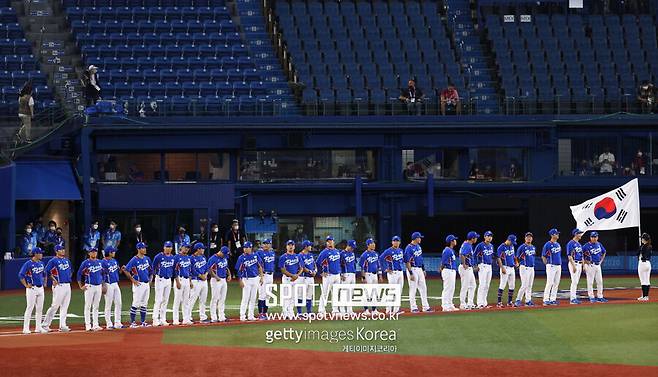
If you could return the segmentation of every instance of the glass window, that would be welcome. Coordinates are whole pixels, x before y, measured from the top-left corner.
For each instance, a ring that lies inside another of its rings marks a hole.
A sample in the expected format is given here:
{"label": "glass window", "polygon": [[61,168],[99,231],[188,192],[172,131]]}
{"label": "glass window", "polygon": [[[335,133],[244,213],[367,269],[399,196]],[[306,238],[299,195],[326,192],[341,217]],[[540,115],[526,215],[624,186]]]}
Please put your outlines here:
{"label": "glass window", "polygon": [[240,159],[240,170],[239,179],[245,181],[263,181],[309,179],[351,179],[359,175],[366,179],[373,179],[375,175],[375,161],[374,152],[369,150],[284,150],[282,151],[253,151],[243,152]]}
{"label": "glass window", "polygon": [[[99,155],[97,159],[97,165],[99,181],[104,182],[144,182],[161,180],[161,153],[129,153],[127,154],[107,154]],[[229,180],[229,153],[167,153],[164,157],[165,166],[164,173],[164,179],[170,181]]]}
{"label": "glass window", "polygon": [[415,150],[402,150],[402,157],[404,170],[403,173],[404,178],[411,181],[418,180],[424,180],[431,172],[435,179],[458,179],[459,175],[459,149],[444,149],[440,150],[424,149],[417,149]]}
{"label": "glass window", "polygon": [[497,181],[512,180],[525,180],[526,150],[521,148],[471,148],[469,151],[469,164],[468,179],[481,180],[493,180]]}
{"label": "glass window", "polygon": [[[561,171],[567,175],[589,176],[596,175],[617,175],[619,171],[619,155],[617,152],[617,137],[592,138],[588,137],[573,137],[568,144],[565,139],[561,140],[560,145],[566,147],[559,150],[559,159],[566,162],[567,156],[570,152],[571,165],[572,169],[568,173],[563,171],[561,166]],[[566,148],[570,143],[570,151]]]}
{"label": "glass window", "polygon": [[160,153],[128,153],[124,154],[106,154],[98,155],[97,160],[98,181],[110,182],[114,181],[123,182],[141,182],[159,180],[161,166],[160,165],[161,157]]}
{"label": "glass window", "polygon": [[619,162],[620,166],[621,174],[625,176],[639,176],[650,175],[649,158],[649,152],[650,138],[646,137],[624,137],[622,140],[622,148],[621,157]]}
{"label": "glass window", "polygon": [[165,156],[165,179],[171,181],[192,181],[215,180],[229,180],[229,157],[228,153],[167,153]]}

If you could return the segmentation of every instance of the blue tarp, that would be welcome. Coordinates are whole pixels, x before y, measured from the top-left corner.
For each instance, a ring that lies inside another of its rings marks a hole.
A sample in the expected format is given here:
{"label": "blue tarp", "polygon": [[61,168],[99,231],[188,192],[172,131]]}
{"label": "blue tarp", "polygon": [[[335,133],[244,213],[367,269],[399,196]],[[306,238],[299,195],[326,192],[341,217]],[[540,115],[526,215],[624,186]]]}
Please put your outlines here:
{"label": "blue tarp", "polygon": [[71,163],[67,161],[27,161],[23,162],[16,162],[16,177],[15,188],[16,200],[81,200],[81,194],[71,166]]}

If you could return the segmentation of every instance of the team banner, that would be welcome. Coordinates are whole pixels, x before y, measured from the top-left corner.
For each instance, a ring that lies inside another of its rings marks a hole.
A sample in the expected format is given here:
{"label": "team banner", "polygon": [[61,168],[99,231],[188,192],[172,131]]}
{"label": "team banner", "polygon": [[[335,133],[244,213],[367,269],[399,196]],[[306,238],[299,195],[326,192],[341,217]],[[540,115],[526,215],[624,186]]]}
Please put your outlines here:
{"label": "team banner", "polygon": [[574,218],[577,224],[577,228],[583,231],[592,230],[608,230],[640,226],[640,215],[639,196],[638,179],[636,178],[616,189],[579,204],[570,207]]}

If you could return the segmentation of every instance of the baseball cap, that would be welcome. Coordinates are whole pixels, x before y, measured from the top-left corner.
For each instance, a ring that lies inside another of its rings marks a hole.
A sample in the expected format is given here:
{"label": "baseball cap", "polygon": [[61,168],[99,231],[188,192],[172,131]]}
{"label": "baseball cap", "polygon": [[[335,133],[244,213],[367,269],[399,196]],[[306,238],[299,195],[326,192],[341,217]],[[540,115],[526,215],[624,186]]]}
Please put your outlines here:
{"label": "baseball cap", "polygon": [[415,233],[412,233],[411,237],[412,241],[414,239],[420,238],[424,238],[424,236],[419,232],[414,232]]}
{"label": "baseball cap", "polygon": [[516,245],[517,238],[516,235],[512,234],[510,234],[507,238],[507,240],[511,241],[513,245]]}
{"label": "baseball cap", "polygon": [[272,243],[271,239],[266,239],[261,243],[266,244],[270,244]]}
{"label": "baseball cap", "polygon": [[286,243],[286,245],[295,245],[295,241],[293,240],[288,240]]}
{"label": "baseball cap", "polygon": [[574,228],[572,231],[572,235],[583,234],[584,232],[577,228]]}
{"label": "baseball cap", "polygon": [[368,238],[366,241],[366,245],[370,245],[371,244],[376,242],[371,238]]}
{"label": "baseball cap", "polygon": [[487,236],[493,236],[493,232],[491,231],[486,231],[484,234],[485,238]]}
{"label": "baseball cap", "polygon": [[326,237],[326,241],[330,241],[331,239],[333,242],[334,238],[333,235],[329,235]]}
{"label": "baseball cap", "polygon": [[164,247],[173,247],[173,243],[171,241],[167,241],[164,243]]}
{"label": "baseball cap", "polygon": [[312,242],[308,240],[304,240],[302,243],[302,247],[305,248],[309,246],[312,246],[313,244]]}
{"label": "baseball cap", "polygon": [[467,239],[479,238],[480,236],[477,232],[473,231],[469,231],[466,238]]}
{"label": "baseball cap", "polygon": [[230,253],[230,251],[229,247],[225,246],[222,246],[220,249],[221,252],[225,254]]}
{"label": "baseball cap", "polygon": [[244,248],[252,248],[253,246],[253,245],[250,241],[246,241],[244,244]]}
{"label": "baseball cap", "polygon": [[451,234],[447,236],[445,240],[447,244],[448,243],[458,239],[457,237]]}
{"label": "baseball cap", "polygon": [[[99,250],[95,247],[93,247],[88,250],[87,249],[87,253],[92,252],[96,252]],[[38,248],[33,249],[33,254],[35,251],[35,249],[39,249],[37,250],[41,251],[41,249],[37,247]],[[106,249],[107,251],[107,248]]]}
{"label": "baseball cap", "polygon": [[195,250],[201,249],[205,249],[205,247],[203,243],[199,242],[198,242],[194,244],[193,249],[193,250],[197,251]]}
{"label": "baseball cap", "polygon": [[401,238],[398,236],[396,235],[392,237],[392,241],[401,241]]}
{"label": "baseball cap", "polygon": [[531,232],[526,232],[525,235],[525,237],[529,236],[534,237],[533,233]]}
{"label": "baseball cap", "polygon": [[559,235],[560,233],[557,228],[553,228],[549,230],[548,234],[551,236],[555,235]]}
{"label": "baseball cap", "polygon": [[357,245],[356,241],[354,240],[350,240],[347,242],[347,246],[349,246],[355,249],[356,249]]}
{"label": "baseball cap", "polygon": [[65,250],[65,247],[61,245],[55,245],[54,250],[55,251]]}
{"label": "baseball cap", "polygon": [[182,242],[180,246],[181,248],[184,247],[186,248],[190,248],[190,244],[187,242]]}
{"label": "baseball cap", "polygon": [[136,244],[136,249],[144,249],[146,248],[146,244],[144,242],[140,242]]}
{"label": "baseball cap", "polygon": [[113,246],[109,246],[104,249],[104,253],[107,254],[114,252],[116,252],[116,250]]}
{"label": "baseball cap", "polygon": [[42,248],[36,247],[32,249],[32,254],[43,254],[43,250],[41,249]]}
{"label": "baseball cap", "polygon": [[593,231],[590,233],[590,237],[597,237],[599,236],[598,232],[594,231]]}

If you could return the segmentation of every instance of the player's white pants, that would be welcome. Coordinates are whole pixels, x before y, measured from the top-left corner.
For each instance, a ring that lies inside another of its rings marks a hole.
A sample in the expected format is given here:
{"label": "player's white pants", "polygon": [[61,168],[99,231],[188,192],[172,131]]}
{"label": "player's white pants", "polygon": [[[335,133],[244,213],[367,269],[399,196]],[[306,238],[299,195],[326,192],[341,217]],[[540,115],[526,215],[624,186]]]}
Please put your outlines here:
{"label": "player's white pants", "polygon": [[[322,278],[322,287],[320,300],[318,310],[319,313],[325,313],[329,295],[332,289],[334,284],[340,284],[341,279],[340,274],[328,274]],[[332,306],[332,312],[338,312],[338,308]]]}
{"label": "player's white pants", "polygon": [[60,314],[59,319],[59,328],[67,328],[66,322],[68,309],[71,297],[71,290],[70,283],[60,283],[52,288],[53,295],[52,296],[52,303],[45,315],[43,327],[50,327],[56,313],[58,309]]}
{"label": "player's white pants", "polygon": [[201,321],[207,320],[206,307],[208,292],[208,284],[206,280],[193,280],[192,283],[193,287],[191,289],[188,311],[190,320],[192,317],[192,311],[197,300],[199,300],[199,317]]}
{"label": "player's white pants", "polygon": [[543,302],[550,301],[557,301],[557,293],[561,276],[561,265],[548,264],[546,267],[546,284],[543,297]]}
{"label": "player's white pants", "polygon": [[148,305],[148,301],[150,296],[150,283],[146,282],[139,282],[139,285],[132,284],[132,294],[133,292],[132,302],[131,306],[136,308],[145,307]]}
{"label": "player's white pants", "polygon": [[187,316],[188,310],[190,303],[190,278],[179,278],[181,286],[179,290],[174,282],[174,292],[173,315],[173,324],[177,325],[180,324],[179,317],[180,312],[182,311],[183,321],[191,321],[191,316],[189,317]]}
{"label": "player's white pants", "polygon": [[284,275],[282,277],[282,285],[281,289],[286,291],[286,296],[290,295],[290,298],[286,297],[286,298],[282,300],[282,314],[284,319],[290,319],[294,318],[295,314],[295,286],[300,282],[298,277],[298,279],[294,281],[289,277]]}
{"label": "player's white pants", "polygon": [[[404,284],[404,276],[402,272],[403,271],[392,271],[387,273],[387,280],[389,284],[396,284],[400,286],[400,292],[404,291],[403,290]],[[398,312],[401,308],[399,306],[395,306],[393,307],[387,307],[386,310],[387,313],[393,312],[394,313]]]}
{"label": "player's white pants", "polygon": [[596,297],[594,296],[593,285],[594,281],[596,281],[597,289],[597,298],[603,298],[603,283],[601,266],[599,265],[590,264],[586,266],[585,272],[586,270],[587,287],[588,295],[590,299]]}
{"label": "player's white pants", "polygon": [[32,288],[26,288],[26,309],[24,314],[23,327],[23,331],[25,332],[29,331],[32,313],[35,309],[35,325],[36,331],[40,331],[42,328],[42,320],[44,297],[44,287],[37,287],[33,286]]}
{"label": "player's white pants", "polygon": [[[420,294],[421,298],[422,308],[424,310],[429,310],[430,308],[427,297],[427,289],[424,271],[419,267],[411,267],[411,275],[409,275],[409,301],[411,310],[417,310],[418,308],[416,301],[416,291],[418,290]],[[411,280],[411,276],[413,276],[414,280]]]}
{"label": "player's white pants", "polygon": [[487,301],[490,284],[492,276],[492,266],[488,264],[480,263],[478,266],[479,269],[478,274],[479,285],[477,289],[477,306],[487,306]]}
{"label": "player's white pants", "polygon": [[[534,281],[535,273],[534,267],[527,267],[522,264],[519,268],[519,273],[521,280],[521,286],[517,294],[516,301],[521,301],[522,303],[526,303],[532,301],[532,290]],[[523,299],[525,295],[525,300]]]}
{"label": "player's white pants", "polygon": [[156,326],[162,323],[166,322],[166,311],[169,300],[172,284],[171,279],[163,278],[156,276],[155,279],[155,300],[152,317],[153,321],[153,325]]}
{"label": "player's white pants", "polygon": [[[515,290],[515,271],[514,267],[510,266],[502,266],[500,277],[499,289],[504,290],[507,285],[508,290]],[[503,269],[505,272],[505,274],[502,273]]]}
{"label": "player's white pants", "polygon": [[99,306],[102,293],[102,285],[95,285],[87,284],[84,293],[84,313],[85,329],[88,330],[99,327]]}
{"label": "player's white pants", "polygon": [[[344,284],[356,284],[356,274],[354,273],[344,273],[342,274],[341,283]],[[353,312],[353,308],[354,307],[351,306],[347,307],[339,307],[339,312],[344,313],[351,313]],[[352,290],[349,291],[350,299],[352,296]]]}
{"label": "player's white pants", "polygon": [[[104,315],[107,327],[113,326],[118,328],[122,327],[121,319],[122,303],[121,291],[118,283],[114,282],[116,283],[107,284],[107,289],[104,298],[105,303],[104,310]],[[111,311],[112,305],[114,305],[114,322],[112,322]]]}
{"label": "player's white pants", "polygon": [[[378,282],[378,274],[374,273],[366,272],[364,275],[365,280],[365,284],[377,284]],[[366,305],[366,308],[370,309],[371,305]]]}
{"label": "player's white pants", "polygon": [[227,283],[226,278],[221,278],[218,280],[213,277],[210,282],[211,291],[210,310],[210,317],[212,322],[218,321],[222,322],[226,320],[225,311],[225,303],[227,291]]}
{"label": "player's white pants", "polygon": [[240,321],[249,320],[255,320],[254,314],[254,310],[256,303],[257,296],[260,277],[241,278],[245,286],[242,289],[242,298],[240,308]]}
{"label": "player's white pants", "polygon": [[648,261],[644,261],[644,262],[640,260],[638,263],[638,273],[641,285],[650,285],[651,263]]}
{"label": "player's white pants", "polygon": [[577,287],[582,273],[582,269],[583,265],[579,262],[574,262],[575,266],[575,271],[570,263],[569,266],[569,270],[571,278],[570,293],[570,300],[574,300],[577,299]]}
{"label": "player's white pants", "polygon": [[461,280],[460,297],[460,307],[474,306],[474,299],[476,288],[476,282],[474,274],[472,267],[465,268],[461,263],[458,268],[459,275]]}
{"label": "player's white pants", "polygon": [[273,274],[264,274],[263,277],[263,283],[259,285],[258,290],[258,300],[266,300],[267,298],[266,291],[266,285],[271,284],[273,284]]}
{"label": "player's white pants", "polygon": [[442,300],[442,309],[445,310],[454,309],[453,299],[455,287],[456,274],[456,270],[444,268],[441,272],[442,277],[443,281]]}

